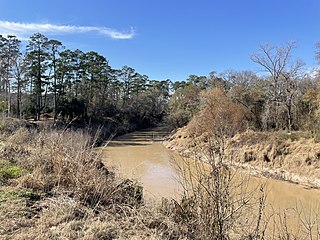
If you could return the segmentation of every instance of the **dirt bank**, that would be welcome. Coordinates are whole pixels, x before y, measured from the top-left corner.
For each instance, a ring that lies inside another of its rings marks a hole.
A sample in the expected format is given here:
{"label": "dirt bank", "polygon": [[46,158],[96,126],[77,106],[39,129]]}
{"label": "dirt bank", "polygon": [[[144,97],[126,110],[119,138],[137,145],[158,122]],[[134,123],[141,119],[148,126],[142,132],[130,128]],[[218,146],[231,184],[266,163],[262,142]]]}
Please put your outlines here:
{"label": "dirt bank", "polygon": [[[225,145],[225,158],[227,163],[232,166],[255,176],[268,177],[284,180],[314,188],[320,188],[320,143],[313,139],[309,134],[301,132],[294,132],[290,133],[284,132],[261,132],[248,131],[238,134],[226,140]],[[207,136],[203,135],[195,137],[188,129],[188,126],[180,129],[174,134],[167,139],[164,143],[166,147],[177,152],[181,155],[186,157],[199,158],[206,161],[205,150],[208,146]]]}

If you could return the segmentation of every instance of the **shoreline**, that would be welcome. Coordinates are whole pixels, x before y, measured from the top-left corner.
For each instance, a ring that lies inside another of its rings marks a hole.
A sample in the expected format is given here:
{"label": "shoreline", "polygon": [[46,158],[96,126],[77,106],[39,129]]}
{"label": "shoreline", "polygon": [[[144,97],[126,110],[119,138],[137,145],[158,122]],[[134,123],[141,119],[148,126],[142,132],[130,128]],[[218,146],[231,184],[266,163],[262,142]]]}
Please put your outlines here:
{"label": "shoreline", "polygon": [[[301,175],[293,173],[283,169],[273,169],[266,167],[262,167],[255,166],[249,163],[243,163],[235,161],[225,161],[223,162],[233,169],[238,170],[248,175],[260,178],[272,179],[286,182],[302,186],[308,189],[313,189],[320,190],[320,178],[314,178]],[[188,149],[182,148],[175,145],[171,143],[167,140],[161,142],[166,148],[178,154],[183,157],[188,158],[194,158],[194,153]],[[207,162],[204,155],[200,156],[196,156],[199,161]]]}

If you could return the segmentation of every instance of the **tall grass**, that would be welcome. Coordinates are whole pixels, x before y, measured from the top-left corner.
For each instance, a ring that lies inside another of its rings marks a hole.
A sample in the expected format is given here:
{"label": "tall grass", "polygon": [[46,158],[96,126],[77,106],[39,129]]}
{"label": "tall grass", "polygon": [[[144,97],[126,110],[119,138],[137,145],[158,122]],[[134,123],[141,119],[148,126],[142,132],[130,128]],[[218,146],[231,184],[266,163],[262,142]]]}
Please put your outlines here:
{"label": "tall grass", "polygon": [[[166,216],[144,206],[143,201],[142,188],[132,180],[116,177],[114,173],[110,172],[101,160],[98,150],[93,147],[95,138],[84,131],[58,130],[46,129],[39,132],[21,128],[12,135],[8,136],[0,149],[0,158],[20,167],[25,173],[21,176],[13,180],[4,188],[0,188],[0,192],[5,191],[9,188],[15,198],[9,197],[5,193],[0,205],[0,239],[115,239],[156,239],[160,236],[169,239],[171,235],[180,234],[175,229],[175,224]],[[18,193],[23,189],[27,189],[28,194],[21,197]]]}

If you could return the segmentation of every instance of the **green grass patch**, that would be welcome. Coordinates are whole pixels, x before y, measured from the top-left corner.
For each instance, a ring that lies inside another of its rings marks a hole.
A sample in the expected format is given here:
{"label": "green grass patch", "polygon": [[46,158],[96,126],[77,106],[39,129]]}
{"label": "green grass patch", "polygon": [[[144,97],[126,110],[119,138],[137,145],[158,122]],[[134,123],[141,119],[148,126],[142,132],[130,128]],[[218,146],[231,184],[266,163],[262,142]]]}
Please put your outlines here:
{"label": "green grass patch", "polygon": [[0,190],[0,203],[3,202],[13,200],[15,200],[19,198],[31,198],[34,194],[31,190],[27,189],[23,189],[17,190],[12,188],[6,187],[1,187]]}
{"label": "green grass patch", "polygon": [[5,182],[9,180],[10,179],[14,179],[19,177],[22,176],[22,175],[24,171],[18,166],[17,166],[10,162],[5,160],[0,160],[0,182]]}

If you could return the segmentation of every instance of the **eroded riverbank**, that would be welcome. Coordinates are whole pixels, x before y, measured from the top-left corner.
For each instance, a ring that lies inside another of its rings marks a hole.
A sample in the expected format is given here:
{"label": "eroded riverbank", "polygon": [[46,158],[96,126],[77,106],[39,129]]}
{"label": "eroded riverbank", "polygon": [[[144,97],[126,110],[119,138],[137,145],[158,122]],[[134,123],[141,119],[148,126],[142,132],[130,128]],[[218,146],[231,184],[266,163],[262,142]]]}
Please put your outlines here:
{"label": "eroded riverbank", "polygon": [[[118,173],[125,177],[136,179],[143,185],[146,197],[160,199],[163,197],[168,198],[174,198],[180,195],[183,190],[181,183],[181,174],[177,168],[177,164],[184,164],[184,162],[178,154],[164,147],[161,140],[166,133],[161,129],[150,129],[152,130],[138,131],[122,136],[110,142],[104,151],[103,156],[107,165],[116,168]],[[262,178],[250,177],[250,181],[252,185],[267,184],[268,202],[272,204],[275,208],[283,208],[294,207],[298,202],[305,206],[310,205],[320,204],[320,190],[306,188],[305,186],[269,178]]]}
{"label": "eroded riverbank", "polygon": [[[312,188],[320,188],[320,144],[305,134],[300,132],[294,133],[276,132],[272,133],[247,131],[226,140],[224,146],[225,163],[234,168],[240,170],[245,173],[258,177],[263,177],[286,181]],[[206,161],[206,154],[203,153],[209,148],[205,135],[193,136],[189,131],[188,127],[180,129],[165,142],[165,146],[185,157],[197,158]]]}

